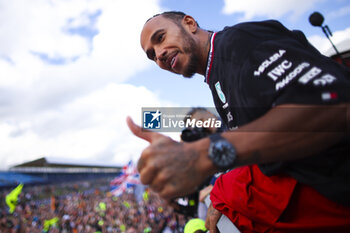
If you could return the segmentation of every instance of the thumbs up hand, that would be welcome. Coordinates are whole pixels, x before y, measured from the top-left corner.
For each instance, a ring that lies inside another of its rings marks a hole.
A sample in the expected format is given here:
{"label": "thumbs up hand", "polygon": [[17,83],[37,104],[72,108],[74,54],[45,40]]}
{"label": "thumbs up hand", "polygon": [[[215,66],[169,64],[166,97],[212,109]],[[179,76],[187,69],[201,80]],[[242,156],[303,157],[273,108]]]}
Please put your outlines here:
{"label": "thumbs up hand", "polygon": [[134,135],[149,142],[150,144],[141,154],[137,167],[140,174],[140,179],[143,184],[148,185],[163,198],[169,201],[173,198],[177,197],[184,196],[195,191],[198,185],[202,183],[206,177],[215,173],[211,160],[207,157],[207,149],[209,145],[209,139],[204,139],[190,143],[177,142],[166,136],[157,132],[153,132],[142,128],[134,123],[130,117],[128,117],[127,122],[128,126]]}

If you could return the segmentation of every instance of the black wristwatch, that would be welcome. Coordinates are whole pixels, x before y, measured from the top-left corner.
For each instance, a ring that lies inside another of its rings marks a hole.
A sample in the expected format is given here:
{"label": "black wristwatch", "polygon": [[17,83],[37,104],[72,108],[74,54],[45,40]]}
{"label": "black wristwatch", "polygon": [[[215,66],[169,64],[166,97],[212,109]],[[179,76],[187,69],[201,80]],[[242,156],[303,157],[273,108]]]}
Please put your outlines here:
{"label": "black wristwatch", "polygon": [[209,136],[210,140],[210,144],[208,152],[209,157],[217,168],[221,171],[225,171],[234,167],[234,165],[237,155],[236,150],[233,145],[224,138],[219,134],[213,134]]}

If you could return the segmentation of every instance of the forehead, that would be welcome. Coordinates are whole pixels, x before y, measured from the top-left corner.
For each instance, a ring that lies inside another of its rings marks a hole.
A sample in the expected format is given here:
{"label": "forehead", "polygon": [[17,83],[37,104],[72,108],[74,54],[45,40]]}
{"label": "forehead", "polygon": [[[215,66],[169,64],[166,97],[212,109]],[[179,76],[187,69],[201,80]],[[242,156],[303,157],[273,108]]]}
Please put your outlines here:
{"label": "forehead", "polygon": [[158,16],[157,16],[149,20],[144,26],[141,32],[140,41],[141,39],[141,45],[144,50],[146,46],[150,41],[151,37],[156,31],[161,30],[167,30],[172,27],[176,25],[175,24],[171,19],[163,17],[162,15]]}

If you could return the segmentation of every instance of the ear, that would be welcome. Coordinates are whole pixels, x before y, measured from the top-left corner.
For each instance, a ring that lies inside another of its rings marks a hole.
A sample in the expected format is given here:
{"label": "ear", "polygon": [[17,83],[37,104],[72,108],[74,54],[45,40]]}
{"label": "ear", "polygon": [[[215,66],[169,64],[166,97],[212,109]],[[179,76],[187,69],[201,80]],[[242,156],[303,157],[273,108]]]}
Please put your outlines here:
{"label": "ear", "polygon": [[198,26],[197,23],[194,18],[188,15],[186,15],[185,17],[184,15],[183,21],[184,27],[188,29],[190,32],[194,33],[198,30]]}

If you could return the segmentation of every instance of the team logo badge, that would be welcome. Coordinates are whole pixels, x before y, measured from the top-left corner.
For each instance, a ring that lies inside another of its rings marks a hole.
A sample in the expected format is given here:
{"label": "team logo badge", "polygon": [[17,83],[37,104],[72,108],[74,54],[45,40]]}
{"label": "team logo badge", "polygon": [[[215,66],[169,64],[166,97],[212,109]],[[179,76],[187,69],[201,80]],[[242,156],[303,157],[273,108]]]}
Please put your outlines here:
{"label": "team logo badge", "polygon": [[222,103],[226,103],[226,99],[225,95],[222,90],[219,82],[218,81],[215,85],[216,90],[219,97],[222,102]]}

